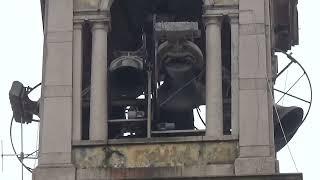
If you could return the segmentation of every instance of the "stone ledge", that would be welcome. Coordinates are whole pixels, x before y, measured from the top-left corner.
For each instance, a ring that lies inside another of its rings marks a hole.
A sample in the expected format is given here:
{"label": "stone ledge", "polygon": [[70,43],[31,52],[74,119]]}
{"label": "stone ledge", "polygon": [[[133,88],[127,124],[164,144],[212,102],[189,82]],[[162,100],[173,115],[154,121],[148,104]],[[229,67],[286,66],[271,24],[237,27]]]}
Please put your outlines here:
{"label": "stone ledge", "polygon": [[62,165],[50,166],[38,166],[32,173],[32,180],[58,180],[56,179],[63,180],[75,180],[76,178],[76,169],[70,164],[60,164]]}
{"label": "stone ledge", "polygon": [[235,174],[238,175],[252,175],[267,174],[271,174],[276,173],[276,162],[275,158],[271,157],[252,157],[246,158],[242,157],[236,159],[234,164],[235,166]]}
{"label": "stone ledge", "polygon": [[194,136],[178,137],[160,137],[144,138],[140,138],[120,139],[113,139],[106,141],[102,141],[82,140],[78,141],[78,140],[73,141],[72,144],[75,147],[90,146],[94,147],[97,146],[116,145],[120,145],[141,144],[150,144],[169,143],[173,143],[194,142],[217,142],[234,141],[238,141],[238,136],[226,135],[222,137],[198,136]]}
{"label": "stone ledge", "polygon": [[182,172],[188,171],[188,168],[179,168],[134,168],[126,169],[122,168],[112,169],[96,169],[98,168],[90,169],[77,169],[77,180],[108,180],[110,179],[115,180],[119,179],[124,180],[126,179],[131,180],[151,180],[155,179],[160,180],[171,180],[169,179],[176,180],[302,180],[302,174],[278,174],[247,176],[211,176],[202,172],[206,170],[200,170],[196,171],[192,174],[187,175]]}

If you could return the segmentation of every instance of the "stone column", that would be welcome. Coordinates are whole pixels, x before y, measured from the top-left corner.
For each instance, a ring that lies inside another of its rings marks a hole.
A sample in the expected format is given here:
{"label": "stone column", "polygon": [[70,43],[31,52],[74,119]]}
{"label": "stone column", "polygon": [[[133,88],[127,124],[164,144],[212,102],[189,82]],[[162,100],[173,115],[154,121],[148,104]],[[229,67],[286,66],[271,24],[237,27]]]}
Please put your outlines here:
{"label": "stone column", "polygon": [[72,108],[73,114],[73,126],[72,130],[73,134],[73,140],[81,140],[82,122],[82,95],[81,97],[82,91],[82,47],[83,49],[82,42],[82,30],[83,26],[82,22],[75,22],[73,28],[73,75],[72,73],[73,79],[73,110]]}
{"label": "stone column", "polygon": [[229,15],[230,19],[231,27],[231,74],[232,78],[231,82],[232,92],[232,100],[231,111],[232,109],[231,116],[232,121],[231,123],[232,131],[232,135],[237,136],[239,136],[239,18],[238,14],[231,14],[233,15]]}
{"label": "stone column", "polygon": [[221,16],[205,16],[206,34],[206,119],[207,123],[206,130],[206,136],[221,137],[223,134],[223,112],[222,89],[222,71],[221,64],[222,66],[221,57]]}
{"label": "stone column", "polygon": [[89,129],[90,136],[90,140],[107,140],[107,128],[106,124],[107,120],[107,63],[107,39],[108,27],[106,21],[99,21],[97,22],[93,22],[92,29],[92,54],[91,77],[91,87],[90,110],[90,131]]}

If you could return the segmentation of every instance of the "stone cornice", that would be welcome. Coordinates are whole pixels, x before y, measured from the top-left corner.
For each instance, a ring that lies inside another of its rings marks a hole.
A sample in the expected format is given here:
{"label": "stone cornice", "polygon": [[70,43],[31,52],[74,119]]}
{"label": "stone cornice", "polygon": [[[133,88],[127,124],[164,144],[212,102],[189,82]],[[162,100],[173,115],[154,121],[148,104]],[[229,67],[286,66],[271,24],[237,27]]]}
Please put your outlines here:
{"label": "stone cornice", "polygon": [[239,5],[239,0],[203,0],[203,9],[206,10],[221,8],[223,9],[226,8],[234,8],[238,9]]}
{"label": "stone cornice", "polygon": [[208,9],[206,9],[204,10],[204,14],[202,15],[207,16],[222,16],[227,15],[234,16],[238,16],[239,12],[239,10],[237,6],[214,6],[216,7],[212,7]]}
{"label": "stone cornice", "polygon": [[82,12],[80,13],[74,13],[74,21],[75,23],[80,22],[80,23],[85,21],[94,22],[109,22],[110,24],[111,18],[110,13],[106,12]]}

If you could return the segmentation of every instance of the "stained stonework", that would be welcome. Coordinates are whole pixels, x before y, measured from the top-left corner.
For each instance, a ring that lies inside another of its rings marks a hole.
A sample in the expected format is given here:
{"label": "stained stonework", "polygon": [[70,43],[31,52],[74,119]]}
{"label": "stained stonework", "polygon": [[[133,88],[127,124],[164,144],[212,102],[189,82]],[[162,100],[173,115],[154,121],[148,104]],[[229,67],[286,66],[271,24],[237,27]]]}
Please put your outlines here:
{"label": "stained stonework", "polygon": [[106,147],[100,147],[74,148],[73,153],[76,167],[81,168],[103,167],[106,168],[132,168],[155,167],[172,167],[209,165],[214,164],[233,164],[238,155],[237,142],[230,141],[232,142],[209,142],[187,143],[173,144],[175,143],[159,144],[131,145],[114,145]]}
{"label": "stained stonework", "polygon": [[110,10],[110,8],[113,2],[113,0],[74,0],[74,11],[97,11]]}

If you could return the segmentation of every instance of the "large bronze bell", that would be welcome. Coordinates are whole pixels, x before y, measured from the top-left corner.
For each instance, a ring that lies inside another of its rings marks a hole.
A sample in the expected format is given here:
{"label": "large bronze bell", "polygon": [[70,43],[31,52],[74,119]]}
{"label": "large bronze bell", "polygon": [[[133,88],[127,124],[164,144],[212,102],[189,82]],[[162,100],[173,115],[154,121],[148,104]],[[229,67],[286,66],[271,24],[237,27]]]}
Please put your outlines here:
{"label": "large bronze bell", "polygon": [[[280,151],[292,138],[299,128],[303,122],[303,115],[304,113],[302,108],[293,106],[291,107],[285,107],[278,105],[274,105],[273,110],[274,129],[275,147],[276,152]],[[279,120],[280,119],[281,124],[280,126]],[[281,127],[282,124],[282,129]],[[282,130],[283,127],[283,132]],[[284,135],[283,133],[284,130]],[[285,138],[284,136],[285,133]]]}

